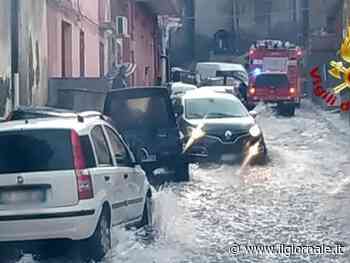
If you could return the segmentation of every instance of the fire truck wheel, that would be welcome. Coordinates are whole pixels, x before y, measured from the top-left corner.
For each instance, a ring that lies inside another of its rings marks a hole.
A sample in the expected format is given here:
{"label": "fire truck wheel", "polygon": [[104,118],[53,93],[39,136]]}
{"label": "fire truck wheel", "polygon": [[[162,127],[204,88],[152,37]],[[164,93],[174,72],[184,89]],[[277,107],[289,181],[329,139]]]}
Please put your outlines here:
{"label": "fire truck wheel", "polygon": [[295,111],[296,105],[294,104],[287,104],[279,103],[277,109],[278,109],[278,113],[285,116],[292,117],[290,116],[295,116]]}

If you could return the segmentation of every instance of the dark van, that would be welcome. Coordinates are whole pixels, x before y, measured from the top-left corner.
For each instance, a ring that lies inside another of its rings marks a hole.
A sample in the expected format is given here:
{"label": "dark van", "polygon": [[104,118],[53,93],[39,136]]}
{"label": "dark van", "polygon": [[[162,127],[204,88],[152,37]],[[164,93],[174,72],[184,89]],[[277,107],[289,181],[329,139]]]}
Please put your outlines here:
{"label": "dark van", "polygon": [[159,179],[154,179],[155,170],[164,171],[160,173],[165,181],[187,181],[189,178],[189,165],[183,153],[183,147],[168,91],[166,88],[154,87],[146,87],[144,88],[128,88],[109,91],[106,97],[104,108],[104,114],[111,118],[114,126],[118,128],[141,163],[144,170],[146,171],[151,182]]}

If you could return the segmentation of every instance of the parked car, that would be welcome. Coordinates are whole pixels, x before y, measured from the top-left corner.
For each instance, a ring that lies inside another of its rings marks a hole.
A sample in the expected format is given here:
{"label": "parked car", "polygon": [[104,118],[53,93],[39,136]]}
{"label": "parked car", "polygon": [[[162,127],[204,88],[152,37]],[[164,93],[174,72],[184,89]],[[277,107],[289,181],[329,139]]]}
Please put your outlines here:
{"label": "parked car", "polygon": [[[257,150],[252,159],[262,163],[266,161],[267,155],[267,150],[262,132],[255,119],[256,113],[251,111],[250,114],[238,98],[233,95],[207,90],[198,89],[198,90],[187,92],[182,98],[178,99],[176,108],[180,110],[179,124],[187,142],[188,150],[190,154],[200,157],[202,162],[230,162],[241,161],[249,154],[251,154],[251,147],[256,147]],[[201,131],[198,131],[199,127]]]}
{"label": "parked car", "polygon": [[208,82],[208,80],[212,80],[216,78],[222,78],[224,82],[224,85],[227,85],[228,80],[233,77],[238,78],[245,82],[247,86],[248,84],[248,74],[245,68],[240,64],[231,63],[211,62],[199,62],[196,66],[196,73],[200,75],[201,84],[202,83]]}
{"label": "parked car", "polygon": [[26,120],[42,118],[76,118],[77,116],[82,117],[100,117],[109,122],[111,121],[107,116],[103,116],[102,113],[95,111],[89,111],[77,112],[72,110],[55,108],[53,107],[31,106],[22,106],[9,113],[7,117],[6,116],[6,121]]}
{"label": "parked car", "polygon": [[[132,149],[141,161],[143,169],[147,172],[149,179],[156,184],[169,180],[174,181],[185,181],[189,180],[189,161],[183,153],[183,147],[180,133],[176,121],[176,120],[167,88],[155,87],[140,87],[109,91],[107,95],[104,108],[104,114],[111,118],[115,127],[120,131]],[[156,178],[155,172],[162,170],[162,178]]]}
{"label": "parked car", "polygon": [[169,84],[170,96],[171,100],[174,100],[176,97],[184,95],[187,91],[197,89],[197,86],[191,84],[187,84],[182,82],[175,82]]}
{"label": "parked car", "polygon": [[151,224],[152,210],[151,189],[144,172],[136,162],[132,153],[120,135],[110,124],[98,117],[82,117],[77,115],[73,118],[48,118],[6,122],[0,125],[0,244],[11,242],[66,239],[82,242],[89,257],[97,261],[103,258],[111,246],[111,227],[117,225],[144,225]]}
{"label": "parked car", "polygon": [[227,94],[235,95],[234,90],[233,92],[233,87],[227,86],[204,86],[199,89],[202,91],[210,91],[222,93]]}

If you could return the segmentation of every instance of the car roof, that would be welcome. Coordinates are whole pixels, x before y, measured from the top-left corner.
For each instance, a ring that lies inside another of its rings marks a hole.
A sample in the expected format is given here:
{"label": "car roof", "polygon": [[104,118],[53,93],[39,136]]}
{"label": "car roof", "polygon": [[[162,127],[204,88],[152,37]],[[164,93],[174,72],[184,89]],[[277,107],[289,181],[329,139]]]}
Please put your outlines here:
{"label": "car roof", "polygon": [[167,91],[167,88],[162,86],[141,86],[139,87],[130,87],[126,88],[109,90],[108,93],[112,93],[110,94],[117,93],[130,93],[149,92],[164,92],[164,90]]}
{"label": "car roof", "polygon": [[261,72],[261,73],[257,75],[257,77],[263,75],[284,75],[288,76],[289,75],[285,72]]}
{"label": "car roof", "polygon": [[[235,96],[232,94],[228,94],[212,91],[214,90],[201,90],[201,88],[195,90],[187,91],[183,97],[185,99],[204,98],[220,98],[229,99],[237,101],[239,101],[239,99]],[[221,86],[216,87],[214,86],[212,87],[217,88]]]}
{"label": "car roof", "polygon": [[23,130],[29,130],[52,129],[71,129],[75,130],[78,134],[82,135],[87,134],[91,126],[100,125],[107,125],[109,124],[97,116],[91,117],[83,118],[83,121],[79,121],[78,116],[70,118],[41,118],[25,120],[11,121],[0,123],[0,132],[12,131]]}
{"label": "car roof", "polygon": [[212,62],[199,62],[198,64],[197,62],[197,67],[204,66],[212,66],[217,68],[221,70],[226,70],[228,71],[233,70],[242,71],[246,72],[246,70],[243,66],[243,65],[235,63],[230,63]]}
{"label": "car roof", "polygon": [[22,112],[41,113],[55,113],[59,114],[74,113],[74,111],[66,109],[55,108],[51,107],[43,106],[21,106],[14,110],[17,111]]}
{"label": "car roof", "polygon": [[183,88],[183,87],[187,88],[191,88],[195,89],[198,87],[196,86],[195,85],[182,82],[175,82],[171,84],[171,88]]}

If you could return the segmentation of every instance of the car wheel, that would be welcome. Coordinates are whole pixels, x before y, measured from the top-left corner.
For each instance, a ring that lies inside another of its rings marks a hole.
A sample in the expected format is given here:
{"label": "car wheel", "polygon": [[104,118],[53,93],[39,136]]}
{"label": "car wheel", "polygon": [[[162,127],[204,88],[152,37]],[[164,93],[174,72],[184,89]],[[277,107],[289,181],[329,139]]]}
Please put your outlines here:
{"label": "car wheel", "polygon": [[295,116],[295,110],[296,106],[295,104],[291,104],[287,106],[285,110],[285,112],[286,116],[290,117]]}
{"label": "car wheel", "polygon": [[138,224],[139,229],[141,227],[150,227],[151,229],[153,221],[152,220],[152,211],[153,207],[152,198],[151,192],[148,192],[145,199],[145,204],[144,206],[142,218],[139,225]]}
{"label": "car wheel", "polygon": [[95,231],[93,235],[87,240],[88,242],[88,249],[89,257],[95,261],[99,261],[103,259],[107,253],[111,248],[111,234],[110,219],[109,215],[105,209],[104,209],[102,213]]}
{"label": "car wheel", "polygon": [[176,162],[175,171],[175,181],[180,182],[189,181],[189,163],[183,160],[179,160],[181,161]]}
{"label": "car wheel", "polygon": [[266,165],[268,162],[268,155],[267,148],[264,142],[263,145],[263,150],[256,158],[255,163],[258,165]]}

